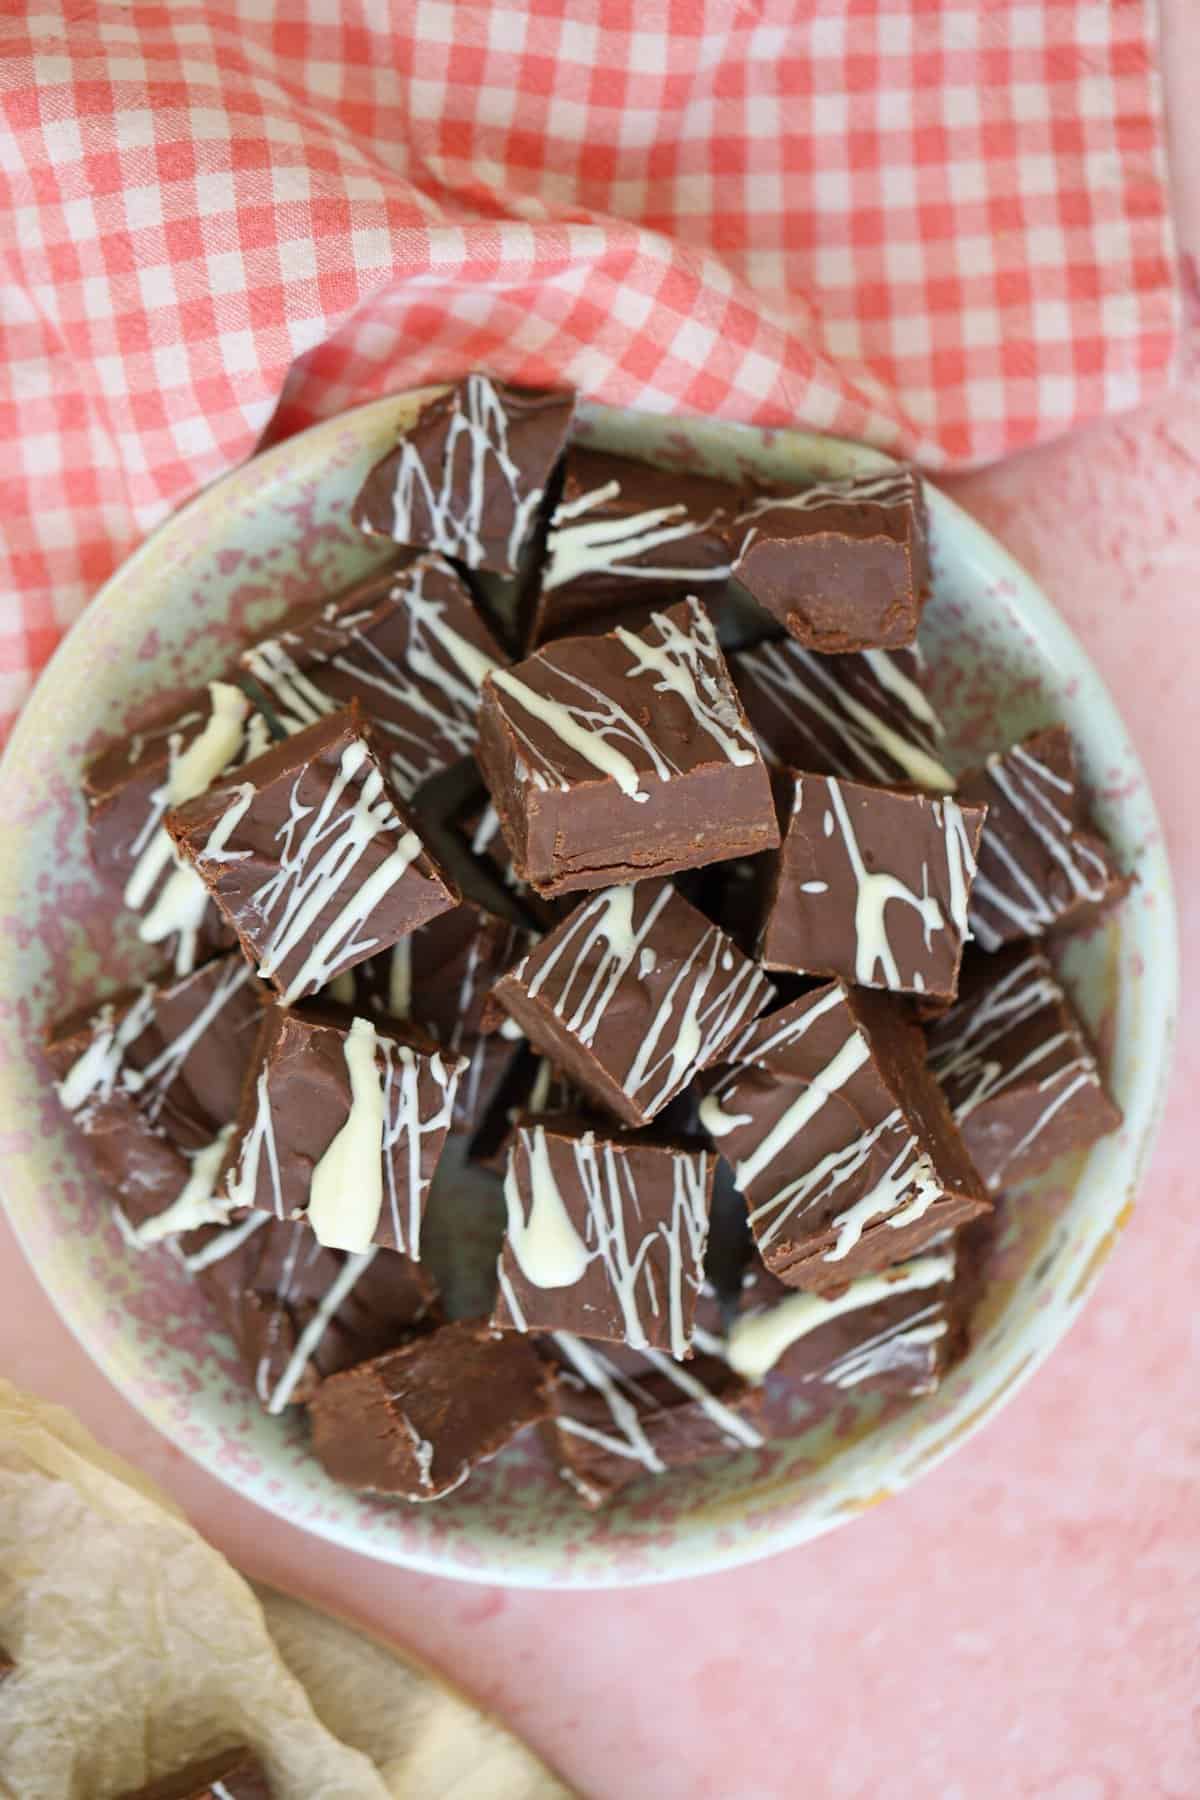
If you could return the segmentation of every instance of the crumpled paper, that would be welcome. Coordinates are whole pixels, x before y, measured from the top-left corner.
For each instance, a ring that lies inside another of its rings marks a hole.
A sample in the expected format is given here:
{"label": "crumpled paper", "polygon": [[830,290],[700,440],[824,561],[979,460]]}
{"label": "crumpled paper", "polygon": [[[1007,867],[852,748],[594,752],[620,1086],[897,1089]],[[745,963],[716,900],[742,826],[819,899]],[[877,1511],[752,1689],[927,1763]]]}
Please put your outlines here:
{"label": "crumpled paper", "polygon": [[101,1448],[68,1412],[33,1400],[0,1380],[0,1640],[17,1660],[17,1672],[0,1687],[0,1794],[7,1800],[104,1800],[236,1741],[251,1744],[263,1759],[277,1800],[432,1800],[461,1794],[475,1800],[555,1800],[567,1791],[518,1743],[427,1671],[408,1666],[383,1647],[281,1595],[255,1592],[150,1483]]}

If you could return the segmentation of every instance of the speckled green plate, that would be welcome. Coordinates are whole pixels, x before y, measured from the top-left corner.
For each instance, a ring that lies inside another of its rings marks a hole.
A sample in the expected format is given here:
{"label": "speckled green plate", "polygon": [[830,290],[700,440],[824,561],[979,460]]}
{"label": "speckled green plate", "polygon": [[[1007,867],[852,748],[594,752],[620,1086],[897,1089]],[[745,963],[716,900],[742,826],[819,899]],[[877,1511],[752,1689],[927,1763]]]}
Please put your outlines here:
{"label": "speckled green plate", "polygon": [[[1175,932],[1168,864],[1146,779],[1104,686],[1044,596],[1000,548],[947,499],[931,494],[935,585],[921,638],[934,670],[935,695],[964,758],[1060,717],[1074,729],[1103,822],[1139,882],[1117,918],[1070,952],[1067,972],[1109,1056],[1111,1083],[1126,1116],[1123,1132],[1006,1200],[974,1349],[933,1398],[888,1415],[850,1401],[812,1427],[798,1404],[783,1409],[783,1430],[765,1450],[637,1486],[609,1513],[588,1516],[531,1447],[515,1446],[447,1501],[424,1509],[363,1500],[329,1483],[307,1449],[302,1421],[267,1419],[243,1386],[228,1343],[167,1252],[133,1257],[121,1243],[80,1147],[63,1124],[37,1046],[48,1017],[146,968],[145,952],[108,910],[86,860],[79,789],[83,761],[139,707],[216,672],[237,634],[269,625],[286,604],[347,581],[378,558],[347,525],[350,497],[421,397],[378,401],[275,448],[207,490],[159,530],[108,583],[49,664],[0,765],[0,1139],[5,1204],[25,1250],[62,1317],[119,1389],[168,1436],[217,1476],[276,1515],[372,1557],[468,1579],[561,1587],[667,1580],[737,1563],[812,1538],[915,1479],[979,1426],[1048,1354],[1075,1318],[1128,1214],[1164,1096],[1177,987]],[[726,473],[751,470],[780,479],[880,465],[875,454],[823,438],[588,410],[583,425],[594,443]]]}

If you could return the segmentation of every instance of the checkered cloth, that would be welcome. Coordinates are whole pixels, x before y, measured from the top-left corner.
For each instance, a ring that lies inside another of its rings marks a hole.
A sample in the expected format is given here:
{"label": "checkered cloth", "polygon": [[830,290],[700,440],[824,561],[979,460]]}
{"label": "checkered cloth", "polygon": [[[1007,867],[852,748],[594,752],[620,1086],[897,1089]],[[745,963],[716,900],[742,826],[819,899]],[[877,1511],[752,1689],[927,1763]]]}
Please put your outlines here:
{"label": "checkered cloth", "polygon": [[0,7],[0,415],[0,730],[86,598],[162,513],[271,438],[368,397],[483,366],[523,384],[568,384],[614,403],[809,426],[864,438],[936,468],[993,457],[1145,396],[1171,365],[1178,327],[1152,0],[298,0],[14,0]]}

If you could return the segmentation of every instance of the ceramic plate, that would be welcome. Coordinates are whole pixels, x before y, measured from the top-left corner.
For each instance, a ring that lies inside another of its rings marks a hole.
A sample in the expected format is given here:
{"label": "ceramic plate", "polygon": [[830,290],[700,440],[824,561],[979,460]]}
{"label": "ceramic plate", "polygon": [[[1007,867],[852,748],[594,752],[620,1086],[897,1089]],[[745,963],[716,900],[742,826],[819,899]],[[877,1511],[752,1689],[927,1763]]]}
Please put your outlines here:
{"label": "ceramic plate", "polygon": [[[768,1449],[636,1486],[623,1503],[597,1516],[586,1514],[531,1447],[515,1446],[445,1502],[423,1508],[364,1500],[331,1484],[308,1452],[302,1422],[265,1418],[244,1387],[229,1345],[167,1251],[135,1256],[124,1247],[79,1145],[65,1126],[37,1051],[48,1018],[148,969],[147,952],[110,913],[86,861],[79,788],[83,762],[138,709],[216,673],[239,634],[268,627],[285,607],[363,574],[379,558],[347,524],[354,491],[424,396],[374,402],[269,451],[203,493],[159,530],[110,581],[54,656],[20,722],[0,769],[0,1137],[5,1205],[25,1250],[62,1317],[125,1397],[208,1470],[275,1514],[366,1555],[466,1579],[556,1587],[619,1584],[681,1577],[751,1559],[816,1536],[918,1477],[979,1426],[1054,1347],[1076,1316],[1129,1212],[1164,1094],[1177,984],[1173,907],[1165,851],[1145,777],[1105,688],[1045,598],[997,544],[941,494],[930,493],[935,586],[922,631],[938,701],[962,761],[1061,717],[1076,734],[1101,821],[1139,882],[1117,918],[1070,951],[1066,971],[1105,1050],[1124,1130],[1006,1200],[974,1349],[934,1397],[891,1413],[850,1401],[812,1427],[796,1403]],[[749,471],[783,480],[881,466],[878,455],[827,439],[592,409],[582,425],[595,444],[726,474]]]}

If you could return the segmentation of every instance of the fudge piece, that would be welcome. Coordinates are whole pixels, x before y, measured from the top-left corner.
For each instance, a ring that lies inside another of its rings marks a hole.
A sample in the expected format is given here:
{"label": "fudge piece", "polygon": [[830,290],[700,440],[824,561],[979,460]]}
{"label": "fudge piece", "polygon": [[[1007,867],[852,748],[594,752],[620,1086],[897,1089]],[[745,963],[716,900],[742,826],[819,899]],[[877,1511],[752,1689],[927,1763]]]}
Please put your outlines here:
{"label": "fudge piece", "polygon": [[420,836],[397,805],[355,704],[323,718],[243,767],[238,782],[223,782],[167,815],[168,830],[182,855],[196,868],[249,957],[289,1004],[327,986],[338,973],[391,944],[458,903],[460,896],[424,848]]}
{"label": "fudge piece", "polygon": [[697,1296],[701,1290],[715,1159],[704,1151],[594,1130],[583,1122],[553,1116],[519,1121],[503,1182],[508,1223],[498,1265],[498,1297],[491,1322],[498,1327],[520,1331],[569,1330],[589,1338],[666,1349],[680,1359],[689,1353]]}
{"label": "fudge piece", "polygon": [[45,1052],[56,1074],[58,1099],[90,1142],[96,1162],[118,1200],[119,1218],[140,1247],[210,1219],[224,1220],[228,1209],[213,1192],[229,1125],[237,1113],[242,1080],[250,1064],[260,1024],[262,989],[240,955],[227,954],[180,978],[123,992],[96,1008],[80,1011],[50,1029]]}
{"label": "fudge piece", "polygon": [[926,508],[920,478],[909,468],[818,483],[793,495],[767,495],[755,501],[738,520],[742,534],[735,575],[755,600],[777,618],[801,645],[826,654],[897,648],[913,644],[929,585]]}
{"label": "fudge piece", "polygon": [[760,958],[766,968],[806,974],[839,975],[863,985],[942,998],[954,997],[963,945],[968,933],[968,905],[985,808],[950,799],[790,772],[776,784],[786,815],[759,945]]}
{"label": "fudge piece", "polygon": [[524,545],[532,533],[571,425],[575,399],[570,393],[521,390],[477,372],[427,403],[395,449],[373,467],[354,506],[354,521],[369,534],[386,536],[401,544],[436,550],[473,568],[507,574],[516,572]]}
{"label": "fudge piece", "polygon": [[765,975],[666,881],[645,881],[592,894],[492,990],[538,1050],[550,1057],[583,1092],[629,1126],[645,1125],[704,1068],[718,1060],[730,1039],[768,1003],[773,991]]}
{"label": "fudge piece", "polygon": [[1085,1148],[1121,1126],[1122,1113],[1106,1092],[1093,1049],[1044,952],[1036,945],[1014,945],[989,958],[977,953],[965,963],[957,1003],[929,1029],[929,1066],[944,1092],[968,1150],[988,1189],[996,1190],[1040,1172],[1068,1150]]}
{"label": "fudge piece", "polygon": [[381,1020],[315,1008],[291,1009],[276,1005],[267,1008],[218,1187],[233,1206],[268,1211],[280,1219],[304,1218],[324,1247],[362,1253],[374,1242],[419,1259],[421,1224],[432,1177],[450,1129],[455,1086],[465,1066],[462,1059],[441,1051],[432,1041]]}
{"label": "fudge piece", "polygon": [[272,1414],[311,1400],[323,1378],[401,1345],[442,1320],[438,1290],[425,1270],[406,1256],[369,1250],[354,1256],[322,1247],[304,1221],[280,1221],[263,1212],[252,1212],[226,1228],[206,1227],[182,1240],[183,1263],[209,1297],[230,1334],[260,1404]]}
{"label": "fudge piece", "polygon": [[575,629],[590,617],[614,612],[626,603],[636,605],[647,589],[670,600],[676,591],[728,582],[734,563],[740,491],[726,483],[686,471],[661,469],[624,456],[573,447],[567,453],[562,494],[551,518],[542,575],[527,641],[535,645]]}
{"label": "fudge piece", "polygon": [[965,1347],[966,1317],[956,1279],[958,1259],[953,1236],[948,1234],[921,1255],[853,1281],[840,1292],[827,1298],[786,1287],[760,1265],[747,1279],[739,1312],[730,1327],[723,1351],[733,1369],[749,1382],[760,1383],[774,1370],[799,1385],[817,1384],[839,1390],[915,1396],[933,1391]]}
{"label": "fudge piece", "polygon": [[163,822],[167,810],[205,791],[223,772],[261,754],[271,742],[266,722],[240,688],[216,680],[137,731],[125,734],[90,763],[84,777],[89,852],[103,881],[120,888],[125,904],[141,915],[139,934],[144,941],[166,944],[177,974],[189,973],[208,952],[230,946],[234,938],[195,872],[179,864]]}
{"label": "fudge piece", "polygon": [[768,1270],[788,1284],[824,1292],[915,1254],[938,1235],[988,1211],[986,1193],[956,1130],[944,1097],[926,1068],[924,1037],[890,998],[837,981],[804,996],[745,1029],[729,1049],[731,1067],[700,1104],[700,1118],[715,1147],[733,1167],[735,1183],[746,1199],[756,1245]]}
{"label": "fudge piece", "polygon": [[730,656],[729,669],[768,764],[886,785],[910,783],[934,793],[953,792],[956,782],[938,756],[944,730],[922,687],[922,662],[916,648],[843,655],[816,655],[789,637],[761,643]]}
{"label": "fudge piece", "polygon": [[666,873],[772,848],[779,840],[767,772],[725,667],[711,622],[699,603],[690,599],[654,617],[647,630],[557,641],[510,670],[495,670],[485,683],[477,755],[520,876],[544,896]]}
{"label": "fudge piece", "polygon": [[271,1789],[262,1766],[253,1752],[242,1745],[232,1749],[193,1761],[176,1774],[124,1793],[118,1800],[271,1800]]}
{"label": "fudge piece", "polygon": [[314,1451],[329,1475],[357,1490],[393,1494],[416,1502],[438,1499],[461,1485],[476,1466],[499,1452],[524,1428],[548,1416],[554,1376],[532,1345],[516,1334],[496,1332],[476,1321],[462,1321],[444,1326],[400,1349],[325,1380],[310,1406]]}
{"label": "fudge piece", "polygon": [[556,1333],[552,1341],[563,1367],[554,1394],[554,1422],[545,1435],[561,1475],[590,1509],[602,1506],[629,1483],[716,1456],[761,1447],[765,1441],[757,1423],[761,1413],[761,1395],[716,1356],[698,1356],[684,1364],[654,1350],[637,1353],[587,1342],[568,1333]]}
{"label": "fudge piece", "polygon": [[508,659],[481,618],[459,576],[443,558],[428,554],[404,568],[373,575],[338,596],[300,610],[273,635],[244,650],[239,663],[282,732],[290,734],[357,699],[372,726],[397,794],[407,801],[425,781],[474,751],[481,685],[485,674]]}
{"label": "fudge piece", "polygon": [[1014,940],[1038,937],[1061,925],[1078,923],[1121,898],[1130,885],[1107,844],[1089,827],[1085,796],[1078,779],[1074,746],[1066,726],[1056,726],[1036,732],[1010,749],[990,756],[984,766],[963,776],[958,788],[962,799],[988,805],[970,911],[971,934],[984,950],[993,951]]}

